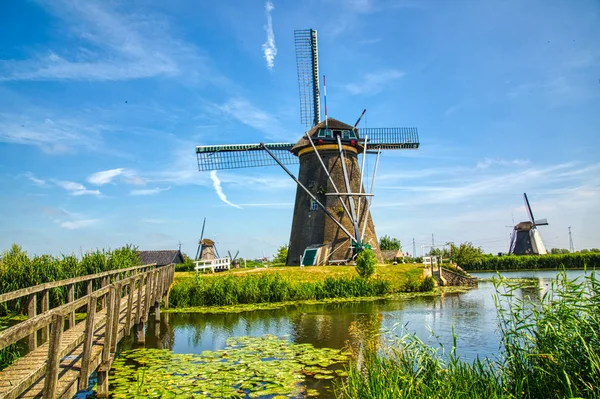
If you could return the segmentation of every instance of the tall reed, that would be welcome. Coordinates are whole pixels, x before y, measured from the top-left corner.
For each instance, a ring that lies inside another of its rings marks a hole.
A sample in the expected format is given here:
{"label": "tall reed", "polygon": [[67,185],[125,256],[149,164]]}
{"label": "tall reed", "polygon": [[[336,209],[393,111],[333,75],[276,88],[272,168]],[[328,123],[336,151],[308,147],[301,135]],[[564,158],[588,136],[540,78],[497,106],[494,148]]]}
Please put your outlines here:
{"label": "tall reed", "polygon": [[194,278],[179,281],[175,283],[170,292],[170,303],[173,307],[218,306],[242,304],[265,303],[300,300],[318,300],[328,298],[341,298],[367,296],[381,296],[390,292],[390,284],[386,281],[375,279],[368,280],[359,277],[351,278],[327,278],[323,281],[313,282],[294,282],[277,274],[264,274],[260,275],[249,275],[242,277],[229,276],[210,278],[203,278],[198,275]]}
{"label": "tall reed", "polygon": [[520,286],[502,281],[496,284],[496,300],[503,350],[497,359],[477,359],[469,364],[456,357],[455,344],[448,356],[425,344],[413,335],[409,334],[399,338],[395,344],[384,348],[368,347],[361,353],[360,362],[356,362],[350,367],[347,381],[337,388],[341,398],[395,398],[400,397],[423,398],[570,398],[578,397],[600,398],[600,321],[598,313],[600,302],[599,282],[593,273],[575,281],[569,281],[565,273],[561,273],[553,283],[552,290],[538,303],[516,297],[515,292]]}

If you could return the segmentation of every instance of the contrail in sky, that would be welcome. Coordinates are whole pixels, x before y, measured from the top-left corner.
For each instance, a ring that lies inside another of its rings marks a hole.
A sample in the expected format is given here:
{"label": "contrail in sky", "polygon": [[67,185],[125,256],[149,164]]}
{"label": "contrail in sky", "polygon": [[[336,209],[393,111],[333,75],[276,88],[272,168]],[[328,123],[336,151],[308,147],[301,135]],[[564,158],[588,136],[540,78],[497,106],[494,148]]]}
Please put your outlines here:
{"label": "contrail in sky", "polygon": [[210,176],[213,182],[213,186],[219,198],[225,203],[236,208],[241,209],[243,209],[241,207],[229,201],[226,196],[223,192],[221,185],[221,182],[218,177],[217,174],[216,170],[212,170],[210,174]]}
{"label": "contrail in sky", "polygon": [[267,39],[265,43],[263,43],[262,47],[265,59],[266,59],[268,69],[271,70],[274,66],[274,59],[277,54],[277,50],[275,42],[275,38],[272,25],[272,19],[271,12],[274,8],[274,4],[267,0],[265,7],[267,18],[267,24],[264,28],[267,34]]}

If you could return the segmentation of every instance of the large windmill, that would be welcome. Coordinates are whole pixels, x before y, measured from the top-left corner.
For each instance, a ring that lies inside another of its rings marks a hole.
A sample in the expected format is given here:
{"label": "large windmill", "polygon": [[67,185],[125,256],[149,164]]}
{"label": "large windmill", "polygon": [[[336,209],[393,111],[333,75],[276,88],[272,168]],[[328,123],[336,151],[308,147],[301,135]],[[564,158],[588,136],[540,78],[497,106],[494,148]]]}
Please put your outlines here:
{"label": "large windmill", "polygon": [[521,222],[514,226],[511,238],[511,242],[509,250],[509,254],[520,255],[543,255],[547,253],[540,234],[537,230],[537,226],[549,225],[546,219],[535,220],[526,193],[523,193],[524,197],[525,207],[528,213],[530,221]]}
{"label": "large windmill", "polygon": [[[340,262],[350,260],[366,246],[371,247],[381,261],[381,254],[377,246],[377,238],[369,210],[373,196],[373,187],[381,150],[417,149],[419,145],[417,128],[357,128],[364,112],[352,126],[327,116],[326,94],[325,89],[325,120],[321,120],[318,57],[317,32],[311,29],[294,31],[300,96],[300,108],[301,120],[308,130],[297,143],[268,143],[200,146],[196,148],[199,171],[204,171],[278,165],[297,183],[297,188],[287,261],[287,265],[298,265],[325,264],[334,260]],[[363,185],[365,159],[368,154],[376,154],[376,159],[370,190],[366,192]],[[298,176],[294,175],[285,165],[299,164]],[[358,154],[362,154],[362,167],[358,166]]]}

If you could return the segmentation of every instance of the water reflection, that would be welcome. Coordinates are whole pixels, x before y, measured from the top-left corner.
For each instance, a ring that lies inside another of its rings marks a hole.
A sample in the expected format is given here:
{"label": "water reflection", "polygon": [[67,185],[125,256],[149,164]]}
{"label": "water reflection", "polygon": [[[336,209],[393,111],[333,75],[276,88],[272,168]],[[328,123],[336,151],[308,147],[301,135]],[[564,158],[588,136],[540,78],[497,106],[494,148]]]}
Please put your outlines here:
{"label": "water reflection", "polygon": [[[260,336],[266,334],[285,336],[294,343],[309,343],[317,347],[343,348],[347,344],[358,348],[370,339],[372,344],[378,344],[378,334],[382,333],[388,338],[405,332],[404,327],[427,343],[436,346],[442,344],[449,352],[453,343],[453,330],[456,335],[457,352],[464,360],[472,360],[478,357],[494,357],[499,351],[500,346],[497,323],[497,313],[493,297],[495,289],[491,282],[481,282],[478,288],[466,292],[404,299],[291,306],[272,310],[217,314],[179,313],[162,313],[160,324],[148,323],[145,347],[169,349],[177,353],[198,353],[204,350],[218,350],[224,348],[226,339],[232,336]],[[539,301],[557,272],[532,272],[504,273],[508,276],[518,278],[539,276],[538,280],[515,290],[513,294],[518,298]],[[569,271],[570,279],[582,275],[584,271]],[[494,273],[478,273],[479,277],[493,277]],[[123,347],[132,347],[132,340],[126,340]]]}

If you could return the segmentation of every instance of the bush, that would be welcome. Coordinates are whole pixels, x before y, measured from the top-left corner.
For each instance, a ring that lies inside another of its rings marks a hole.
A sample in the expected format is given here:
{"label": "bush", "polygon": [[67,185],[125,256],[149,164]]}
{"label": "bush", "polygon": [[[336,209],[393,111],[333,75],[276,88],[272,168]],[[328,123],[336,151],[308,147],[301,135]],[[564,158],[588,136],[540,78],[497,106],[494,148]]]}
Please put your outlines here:
{"label": "bush", "polygon": [[360,277],[367,279],[371,277],[375,272],[377,263],[377,259],[373,251],[367,248],[362,251],[358,255],[356,259],[356,270]]}
{"label": "bush", "polygon": [[420,286],[420,292],[429,292],[434,290],[435,286],[435,281],[433,277],[431,276],[427,276],[423,281]]}

